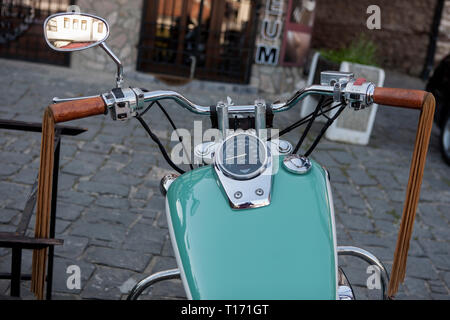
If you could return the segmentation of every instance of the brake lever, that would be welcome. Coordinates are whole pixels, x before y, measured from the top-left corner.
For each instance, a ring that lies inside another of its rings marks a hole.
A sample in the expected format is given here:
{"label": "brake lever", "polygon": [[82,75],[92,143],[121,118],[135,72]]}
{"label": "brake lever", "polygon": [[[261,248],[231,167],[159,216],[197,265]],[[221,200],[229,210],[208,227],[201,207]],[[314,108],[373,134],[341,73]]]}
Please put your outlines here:
{"label": "brake lever", "polygon": [[85,96],[81,97],[67,98],[63,98],[55,97],[52,99],[52,103],[55,104],[64,102],[73,101],[81,100],[85,99],[98,97],[100,95],[96,95],[94,96]]}

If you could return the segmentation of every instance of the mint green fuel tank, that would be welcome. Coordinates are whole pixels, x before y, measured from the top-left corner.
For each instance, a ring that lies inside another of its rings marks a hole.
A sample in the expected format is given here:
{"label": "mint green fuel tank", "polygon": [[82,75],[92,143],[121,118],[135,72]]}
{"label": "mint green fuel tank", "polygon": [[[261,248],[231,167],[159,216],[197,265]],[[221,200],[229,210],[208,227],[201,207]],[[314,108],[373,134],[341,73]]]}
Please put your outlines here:
{"label": "mint green fuel tank", "polygon": [[170,186],[167,193],[166,204],[167,215],[173,246],[185,289],[190,299],[336,299],[337,285],[337,264],[334,216],[331,193],[326,171],[316,162],[312,161],[312,169],[304,175],[297,175],[289,172],[281,165],[273,177],[271,199],[270,205],[264,207],[238,210],[231,208],[225,193],[222,189],[212,166],[205,166],[186,173],[176,179]]}

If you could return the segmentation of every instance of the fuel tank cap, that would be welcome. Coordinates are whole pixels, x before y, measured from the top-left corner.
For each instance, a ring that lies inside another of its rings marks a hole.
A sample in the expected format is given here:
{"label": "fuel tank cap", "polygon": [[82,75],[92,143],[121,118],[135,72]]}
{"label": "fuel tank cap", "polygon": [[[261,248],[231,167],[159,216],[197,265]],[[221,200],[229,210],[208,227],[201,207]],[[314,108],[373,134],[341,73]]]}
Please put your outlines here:
{"label": "fuel tank cap", "polygon": [[291,154],[293,155],[286,156],[283,160],[283,167],[288,171],[295,174],[304,174],[308,172],[312,167],[312,165],[310,161],[307,157],[298,155],[296,154]]}

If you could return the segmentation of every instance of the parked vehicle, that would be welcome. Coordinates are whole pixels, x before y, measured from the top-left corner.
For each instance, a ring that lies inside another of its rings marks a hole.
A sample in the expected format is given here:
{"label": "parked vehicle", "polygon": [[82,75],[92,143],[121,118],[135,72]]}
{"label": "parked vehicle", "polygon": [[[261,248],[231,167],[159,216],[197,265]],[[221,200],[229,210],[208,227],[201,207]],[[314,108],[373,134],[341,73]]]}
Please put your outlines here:
{"label": "parked vehicle", "polygon": [[[109,92],[97,96],[63,99],[55,98],[51,110],[56,123],[90,116],[110,113],[113,120],[137,119],[155,142],[168,163],[177,173],[164,176],[161,181],[161,190],[166,200],[166,212],[171,240],[178,268],[157,273],[140,281],[130,292],[129,299],[137,299],[144,289],[158,281],[181,277],[188,299],[354,299],[353,289],[338,264],[338,255],[351,255],[361,258],[379,270],[381,285],[381,298],[387,299],[388,274],[380,259],[362,248],[337,246],[333,201],[328,170],[309,157],[327,129],[345,108],[362,109],[376,103],[416,108],[424,102],[422,92],[399,89],[377,88],[371,83],[348,72],[322,72],[319,85],[312,85],[297,92],[287,101],[270,103],[258,99],[252,105],[235,105],[230,102],[219,102],[213,106],[204,106],[193,103],[179,93],[171,91],[150,91],[140,88],[123,88],[122,64],[105,44],[106,36],[95,44],[76,38],[87,46],[56,47],[48,40],[49,46],[58,51],[76,51],[99,44],[117,64],[116,87]],[[211,127],[216,129],[220,139],[200,143],[194,147],[194,153],[200,160],[195,169],[191,162],[192,170],[185,172],[169,156],[163,145],[144,120],[143,115],[155,104],[164,109],[160,103],[165,100],[172,100],[184,109],[197,115],[211,117]],[[279,137],[273,137],[266,129],[271,128],[273,117],[296,106],[305,97],[313,94],[321,97],[314,111],[280,132]],[[304,155],[297,155],[313,122],[321,115],[328,115],[331,110],[335,111]],[[295,147],[280,136],[302,125],[307,126]],[[92,20],[94,24],[103,23],[109,35],[109,28],[105,20],[91,15],[77,13]],[[76,13],[64,13],[50,16],[44,26],[55,18]],[[72,39],[63,39],[69,43],[76,42]]]}
{"label": "parked vehicle", "polygon": [[435,122],[438,126],[440,130],[440,147],[443,158],[449,166],[450,164],[450,55],[448,55],[439,63],[432,76],[427,83],[426,90],[430,92],[435,96],[436,102]]}

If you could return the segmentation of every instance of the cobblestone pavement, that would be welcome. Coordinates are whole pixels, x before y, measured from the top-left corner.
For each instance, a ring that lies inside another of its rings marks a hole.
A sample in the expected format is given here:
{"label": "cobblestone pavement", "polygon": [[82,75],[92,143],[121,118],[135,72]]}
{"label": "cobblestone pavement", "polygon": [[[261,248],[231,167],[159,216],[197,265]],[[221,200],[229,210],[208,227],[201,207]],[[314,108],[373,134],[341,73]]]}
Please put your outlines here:
{"label": "cobblestone pavement", "polygon": [[[168,235],[163,198],[158,190],[159,180],[165,172],[171,172],[155,145],[136,121],[112,122],[109,117],[99,116],[72,122],[71,125],[86,127],[89,131],[76,137],[63,137],[58,206],[57,237],[65,240],[64,246],[56,247],[54,297],[60,299],[123,299],[136,281],[154,272],[176,266]],[[355,245],[373,251],[390,270],[406,186],[418,115],[415,111],[379,107],[370,146],[357,146],[331,142],[324,139],[312,156],[329,169],[333,186],[339,245]],[[441,160],[438,148],[438,130],[434,127],[408,263],[407,278],[398,295],[398,299],[449,299],[450,276],[449,233],[450,207],[450,169]],[[53,96],[66,97],[80,95],[92,95],[108,91],[113,84],[113,74],[81,73],[71,69],[0,59],[1,118],[40,122],[43,111]],[[26,196],[37,173],[39,162],[40,134],[1,130],[0,135],[0,231],[14,231]],[[176,89],[197,103],[208,105],[231,95],[237,103],[252,103],[256,97],[252,90],[238,86],[195,82],[190,85]],[[379,291],[365,289],[367,276],[366,265],[355,258],[346,258],[339,261],[353,284],[358,298],[378,297]],[[146,299],[167,299],[184,298],[184,293],[179,280],[173,280],[157,285],[145,295]],[[146,115],[155,133],[160,136],[166,146],[170,146],[170,127],[156,108]],[[388,72],[385,86],[422,88],[424,84],[416,79]],[[66,285],[66,267],[73,264],[80,266],[82,275],[81,290],[69,290]],[[153,90],[168,87],[146,76],[134,74],[128,84]],[[189,112],[167,107],[179,127],[192,128],[193,117]],[[298,109],[276,117],[275,124],[281,128],[292,122],[298,114]],[[9,272],[11,252],[0,247],[0,272]],[[31,252],[24,252],[23,272],[31,272]],[[23,281],[22,296],[28,299],[33,298],[29,291],[29,282]],[[9,281],[0,280],[0,293],[7,294],[9,290]],[[292,143],[300,136],[299,131],[288,134]],[[33,235],[33,219],[28,232]]]}

